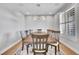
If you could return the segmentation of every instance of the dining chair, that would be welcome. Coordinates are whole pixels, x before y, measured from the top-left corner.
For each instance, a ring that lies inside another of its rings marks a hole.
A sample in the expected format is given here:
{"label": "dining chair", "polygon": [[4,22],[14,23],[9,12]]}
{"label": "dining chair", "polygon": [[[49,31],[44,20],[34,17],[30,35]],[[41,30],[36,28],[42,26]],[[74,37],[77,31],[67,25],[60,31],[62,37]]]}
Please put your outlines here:
{"label": "dining chair", "polygon": [[33,49],[32,50],[35,56],[37,54],[42,54],[46,55],[46,54],[48,50],[48,46],[47,42],[49,34],[48,36],[48,34],[46,35],[37,35],[31,34],[33,42]]}
{"label": "dining chair", "polygon": [[56,53],[60,51],[59,43],[60,45],[59,38],[60,31],[52,31],[52,35],[53,33],[52,38],[52,42],[51,42],[48,44],[54,47],[55,47],[55,55],[58,54]]}
{"label": "dining chair", "polygon": [[27,36],[28,31],[25,31],[26,35],[26,37],[23,37],[22,32],[23,31],[20,31],[22,42],[22,52],[24,49],[24,45],[26,45],[27,55],[28,53],[28,49],[30,44],[27,42],[27,40],[28,34]]}
{"label": "dining chair", "polygon": [[29,36],[31,34],[33,30],[31,29],[27,30],[29,31]]}
{"label": "dining chair", "polygon": [[42,29],[37,29],[37,32],[42,32]]}

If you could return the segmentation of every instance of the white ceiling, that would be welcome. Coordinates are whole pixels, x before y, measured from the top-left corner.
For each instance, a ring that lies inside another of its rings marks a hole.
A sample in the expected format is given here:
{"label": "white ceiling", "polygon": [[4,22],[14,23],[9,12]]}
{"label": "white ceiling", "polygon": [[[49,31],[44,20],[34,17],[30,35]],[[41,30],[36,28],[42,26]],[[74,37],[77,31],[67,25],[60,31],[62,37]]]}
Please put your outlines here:
{"label": "white ceiling", "polygon": [[63,7],[67,4],[65,3],[40,3],[40,7],[37,6],[37,3],[1,3],[0,6],[0,8],[4,8],[3,9],[8,11],[12,13],[16,13],[19,12],[25,15],[52,15],[56,13]]}

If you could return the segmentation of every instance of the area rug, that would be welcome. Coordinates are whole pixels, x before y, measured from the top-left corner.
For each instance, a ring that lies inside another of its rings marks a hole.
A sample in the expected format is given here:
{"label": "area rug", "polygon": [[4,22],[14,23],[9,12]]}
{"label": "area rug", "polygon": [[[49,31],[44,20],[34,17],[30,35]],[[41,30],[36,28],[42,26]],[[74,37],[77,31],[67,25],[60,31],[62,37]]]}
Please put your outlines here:
{"label": "area rug", "polygon": [[[22,52],[21,48],[18,48],[16,52],[16,55],[29,55],[33,55],[32,48],[32,46],[30,45],[28,50],[28,54],[27,54],[27,50],[25,49],[27,49],[25,45],[24,44],[24,48]],[[46,55],[55,55],[55,52],[54,47],[49,46],[48,49],[48,51]],[[56,53],[58,54],[56,55],[64,55],[61,51]]]}

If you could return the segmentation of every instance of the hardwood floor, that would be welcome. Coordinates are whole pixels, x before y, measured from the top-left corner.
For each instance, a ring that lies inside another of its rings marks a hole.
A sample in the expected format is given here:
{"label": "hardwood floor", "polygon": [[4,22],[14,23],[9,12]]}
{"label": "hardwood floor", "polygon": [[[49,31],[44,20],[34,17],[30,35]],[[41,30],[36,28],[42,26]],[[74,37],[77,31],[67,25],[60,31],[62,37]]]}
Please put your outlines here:
{"label": "hardwood floor", "polygon": [[[13,46],[10,49],[6,50],[4,53],[2,53],[2,55],[15,55],[17,50],[20,48],[21,49],[22,46],[22,41],[19,42]],[[78,55],[73,51],[69,48],[63,44],[62,43],[60,44],[60,49],[64,55],[65,54],[65,55]],[[29,42],[30,43],[32,42],[32,39],[30,35],[28,37],[26,37],[26,39],[24,41],[26,45]],[[53,41],[53,38],[50,35],[48,39],[48,42],[50,42]],[[23,51],[27,49],[25,49],[25,46]],[[49,50],[52,50],[49,48]],[[54,52],[51,51],[52,53]],[[54,50],[53,50],[54,51]],[[63,50],[63,51],[62,50]],[[27,55],[27,54],[26,54]],[[50,54],[49,54],[50,55]]]}
{"label": "hardwood floor", "polygon": [[5,51],[0,55],[15,55],[17,50],[17,49],[22,47],[22,41],[21,40],[15,44]]}
{"label": "hardwood floor", "polygon": [[63,51],[64,54],[67,55],[78,55],[78,54],[68,47],[61,43],[60,46],[60,50]]}

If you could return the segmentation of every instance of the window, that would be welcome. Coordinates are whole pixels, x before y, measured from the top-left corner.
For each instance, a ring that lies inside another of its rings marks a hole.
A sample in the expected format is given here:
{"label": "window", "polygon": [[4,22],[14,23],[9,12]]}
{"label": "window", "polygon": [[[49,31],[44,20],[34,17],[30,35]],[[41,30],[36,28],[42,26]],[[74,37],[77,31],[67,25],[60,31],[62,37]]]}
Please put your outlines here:
{"label": "window", "polygon": [[[70,10],[69,11],[62,14],[62,17],[60,18],[60,29],[62,33],[68,35],[68,36],[75,36],[75,9],[74,8]],[[62,18],[62,19],[61,19]]]}

